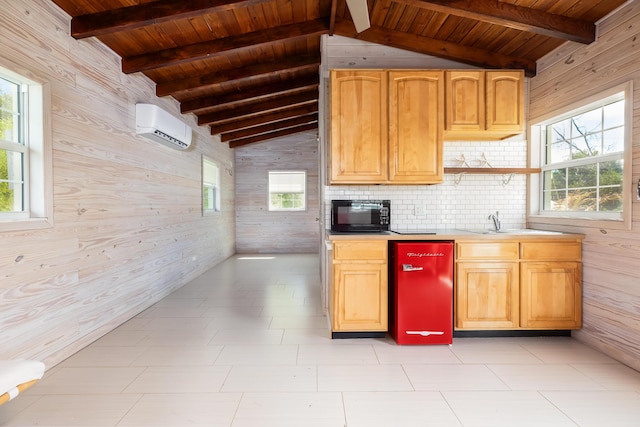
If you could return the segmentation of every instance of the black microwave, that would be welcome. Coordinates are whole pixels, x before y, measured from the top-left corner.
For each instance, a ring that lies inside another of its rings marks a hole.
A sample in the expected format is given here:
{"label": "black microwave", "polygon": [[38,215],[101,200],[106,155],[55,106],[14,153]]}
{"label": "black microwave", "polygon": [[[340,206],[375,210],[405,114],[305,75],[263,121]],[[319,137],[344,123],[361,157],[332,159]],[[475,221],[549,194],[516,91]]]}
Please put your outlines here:
{"label": "black microwave", "polygon": [[390,200],[332,200],[331,211],[331,232],[380,232],[389,230],[390,218]]}

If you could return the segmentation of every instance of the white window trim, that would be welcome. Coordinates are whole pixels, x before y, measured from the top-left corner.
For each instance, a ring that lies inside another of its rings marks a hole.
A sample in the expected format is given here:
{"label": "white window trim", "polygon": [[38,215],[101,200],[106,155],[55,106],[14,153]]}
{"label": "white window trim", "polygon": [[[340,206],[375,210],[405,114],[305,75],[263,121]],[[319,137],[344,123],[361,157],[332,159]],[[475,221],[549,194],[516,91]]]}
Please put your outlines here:
{"label": "white window trim", "polygon": [[205,175],[204,171],[205,163],[206,162],[210,163],[216,167],[217,177],[217,190],[215,194],[214,209],[205,209],[204,204],[204,197],[203,193],[201,198],[202,210],[202,215],[204,216],[213,215],[221,211],[221,178],[220,167],[219,163],[205,155],[202,155],[202,159],[201,164],[202,169],[201,173],[202,179],[201,188],[201,192],[203,192],[205,181],[204,179]]}
{"label": "white window trim", "polygon": [[29,175],[26,179],[29,186],[27,190],[29,202],[25,205],[30,214],[21,216],[10,213],[6,215],[0,214],[0,232],[49,228],[54,226],[53,213],[53,198],[52,141],[51,124],[52,120],[51,105],[51,90],[49,82],[3,57],[0,57],[0,65],[3,69],[3,72],[16,80],[29,82],[29,128],[29,164],[24,166]]}
{"label": "white window trim", "polygon": [[636,189],[633,184],[632,167],[633,89],[633,81],[628,82],[588,96],[580,101],[567,105],[536,119],[531,120],[529,130],[531,167],[541,167],[543,162],[542,151],[542,132],[545,125],[554,119],[575,110],[584,109],[602,104],[604,100],[623,92],[625,101],[625,138],[623,182],[623,210],[621,219],[590,218],[588,213],[541,212],[542,188],[542,174],[533,174],[529,176],[529,196],[528,223],[573,226],[588,228],[630,230],[632,225],[632,202],[634,198]]}
{"label": "white window trim", "polygon": [[[267,173],[267,208],[269,212],[289,212],[293,213],[298,212],[307,212],[308,208],[307,180],[308,174],[308,170],[298,169],[289,169],[285,170],[269,170]],[[275,173],[300,173],[304,174],[304,183],[303,181],[304,188],[303,192],[304,196],[304,209],[291,209],[281,208],[273,209],[271,206],[271,196],[269,176],[272,172]]]}

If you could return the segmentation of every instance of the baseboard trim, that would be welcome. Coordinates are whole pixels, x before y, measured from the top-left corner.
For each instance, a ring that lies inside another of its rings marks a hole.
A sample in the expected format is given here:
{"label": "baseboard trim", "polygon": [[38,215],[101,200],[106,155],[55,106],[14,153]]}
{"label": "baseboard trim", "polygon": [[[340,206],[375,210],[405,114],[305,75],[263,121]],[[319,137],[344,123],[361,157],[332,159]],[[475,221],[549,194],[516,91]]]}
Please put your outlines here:
{"label": "baseboard trim", "polygon": [[332,339],[340,339],[361,338],[386,338],[386,332],[332,332]]}
{"label": "baseboard trim", "polygon": [[571,336],[571,330],[490,330],[468,331],[453,331],[453,338],[482,337],[533,337],[556,336]]}

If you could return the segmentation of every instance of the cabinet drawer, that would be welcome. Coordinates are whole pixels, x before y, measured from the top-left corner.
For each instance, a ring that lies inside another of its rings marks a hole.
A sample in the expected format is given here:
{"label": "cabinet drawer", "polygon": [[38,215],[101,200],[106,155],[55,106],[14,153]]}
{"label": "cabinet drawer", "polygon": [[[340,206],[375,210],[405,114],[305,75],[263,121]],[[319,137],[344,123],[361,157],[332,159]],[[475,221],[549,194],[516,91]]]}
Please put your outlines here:
{"label": "cabinet drawer", "polygon": [[521,242],[521,259],[528,260],[581,260],[581,242],[565,242],[557,241],[555,242]]}
{"label": "cabinet drawer", "polygon": [[518,242],[475,242],[471,243],[461,243],[457,244],[457,259],[468,259],[472,260],[479,259],[483,260],[492,259],[506,260],[509,259],[518,259],[519,251]]}
{"label": "cabinet drawer", "polygon": [[384,262],[387,260],[387,241],[333,241],[333,259],[338,261],[342,260],[361,261],[369,261],[374,260]]}

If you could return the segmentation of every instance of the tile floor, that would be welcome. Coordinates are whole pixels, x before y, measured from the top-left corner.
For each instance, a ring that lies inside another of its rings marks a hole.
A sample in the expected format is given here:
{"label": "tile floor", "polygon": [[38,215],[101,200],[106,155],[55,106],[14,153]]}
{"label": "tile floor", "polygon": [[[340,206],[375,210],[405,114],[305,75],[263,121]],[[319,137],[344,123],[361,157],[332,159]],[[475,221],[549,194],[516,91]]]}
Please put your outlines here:
{"label": "tile floor", "polygon": [[49,371],[41,381],[18,398],[0,407],[0,426],[137,426],[277,427],[532,426],[640,426],[640,374],[569,338],[459,338],[450,346],[398,346],[390,339],[331,340],[321,308],[317,257],[310,255],[276,255],[274,259],[248,259],[235,255]]}

